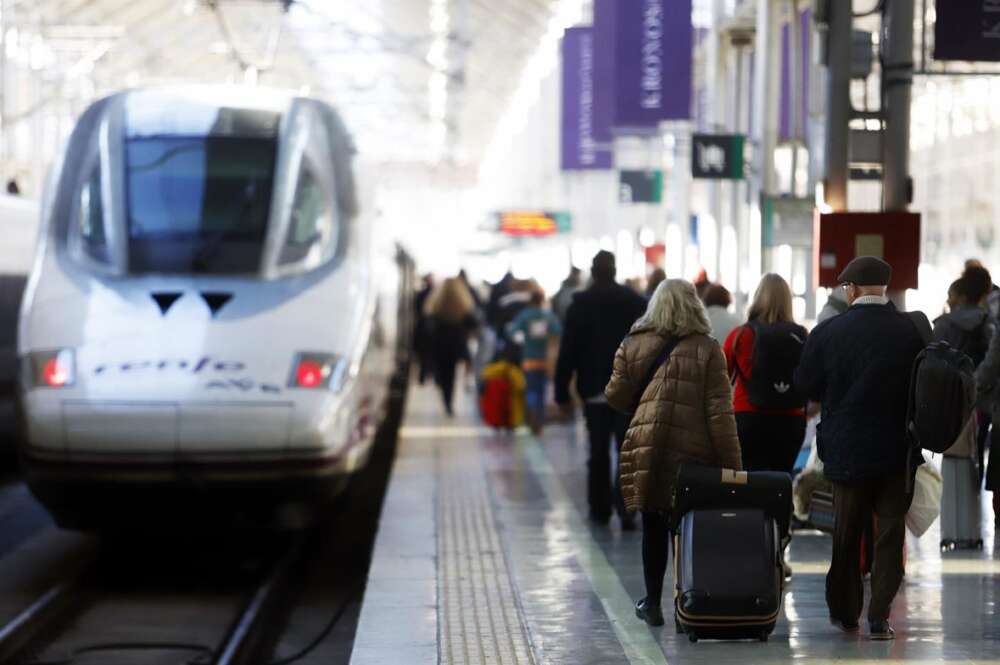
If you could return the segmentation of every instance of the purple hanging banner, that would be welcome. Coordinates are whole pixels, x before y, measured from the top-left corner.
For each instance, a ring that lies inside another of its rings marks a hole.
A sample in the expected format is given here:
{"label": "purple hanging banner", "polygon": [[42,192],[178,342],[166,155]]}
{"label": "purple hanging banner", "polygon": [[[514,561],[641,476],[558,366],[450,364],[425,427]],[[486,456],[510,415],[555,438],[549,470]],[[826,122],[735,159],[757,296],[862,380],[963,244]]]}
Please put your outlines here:
{"label": "purple hanging banner", "polygon": [[599,108],[597,101],[601,95],[595,83],[595,41],[593,27],[573,27],[566,30],[562,44],[561,156],[561,170],[587,170],[608,169],[612,168],[612,143],[610,117]]}
{"label": "purple hanging banner", "polygon": [[781,39],[781,71],[779,121],[779,139],[786,140],[795,138],[793,124],[791,63],[793,58],[797,58],[799,69],[802,94],[798,111],[803,135],[807,134],[808,120],[808,107],[811,61],[810,54],[811,44],[812,12],[810,8],[800,13],[799,26],[801,41],[801,51],[797,56],[791,52],[791,40],[790,25],[786,23],[782,28]]}
{"label": "purple hanging banner", "polygon": [[619,0],[613,3],[615,56],[615,104],[614,124],[616,128],[654,128],[663,120],[685,120],[691,118],[692,86],[692,0]]}

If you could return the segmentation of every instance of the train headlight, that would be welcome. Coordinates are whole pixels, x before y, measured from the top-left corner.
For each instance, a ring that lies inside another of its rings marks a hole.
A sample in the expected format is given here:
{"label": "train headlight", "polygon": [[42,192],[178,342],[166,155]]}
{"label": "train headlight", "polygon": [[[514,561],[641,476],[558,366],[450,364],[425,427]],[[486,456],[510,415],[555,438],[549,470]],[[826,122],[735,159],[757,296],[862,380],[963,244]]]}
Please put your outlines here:
{"label": "train headlight", "polygon": [[343,384],[346,372],[346,364],[343,358],[334,354],[310,352],[303,352],[296,355],[293,363],[292,372],[289,382],[289,387],[307,389],[328,389],[339,392]]}
{"label": "train headlight", "polygon": [[47,351],[36,351],[28,354],[28,363],[30,367],[30,375],[33,387],[60,388],[75,385],[75,356],[72,349],[60,349]]}

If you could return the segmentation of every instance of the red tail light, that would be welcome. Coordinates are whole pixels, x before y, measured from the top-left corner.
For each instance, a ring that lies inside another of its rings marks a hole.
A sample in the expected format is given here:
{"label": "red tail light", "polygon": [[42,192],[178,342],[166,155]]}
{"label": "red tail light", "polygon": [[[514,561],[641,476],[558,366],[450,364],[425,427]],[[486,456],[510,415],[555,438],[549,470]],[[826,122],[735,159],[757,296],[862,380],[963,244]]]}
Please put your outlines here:
{"label": "red tail light", "polygon": [[61,387],[66,385],[69,379],[69,373],[66,368],[61,365],[57,357],[53,357],[47,361],[43,369],[43,379],[46,385],[52,387]]}
{"label": "red tail light", "polygon": [[310,360],[302,360],[296,369],[296,384],[302,388],[316,388],[321,386],[324,382],[324,366],[318,362]]}
{"label": "red tail light", "polygon": [[293,388],[310,389],[317,389],[328,388],[336,392],[341,389],[345,376],[345,364],[342,358],[334,354],[315,352],[302,352],[295,356],[289,381],[289,386]]}
{"label": "red tail light", "polygon": [[73,351],[69,349],[62,350],[33,352],[29,354],[28,358],[34,385],[49,388],[59,388],[74,385],[75,381],[75,360]]}

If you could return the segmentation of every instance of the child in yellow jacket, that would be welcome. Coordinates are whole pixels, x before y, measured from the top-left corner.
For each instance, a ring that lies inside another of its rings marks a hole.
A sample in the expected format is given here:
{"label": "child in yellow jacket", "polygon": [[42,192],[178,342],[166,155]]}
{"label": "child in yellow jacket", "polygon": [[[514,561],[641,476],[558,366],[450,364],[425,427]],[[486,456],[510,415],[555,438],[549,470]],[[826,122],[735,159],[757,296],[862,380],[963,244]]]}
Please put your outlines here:
{"label": "child in yellow jacket", "polygon": [[[511,357],[511,351],[504,351],[497,360],[485,366],[481,374],[482,384],[480,399],[480,410],[483,421],[496,428],[512,429],[524,423],[525,413],[524,399],[526,386],[526,380],[518,359]],[[516,353],[516,346],[512,349]]]}

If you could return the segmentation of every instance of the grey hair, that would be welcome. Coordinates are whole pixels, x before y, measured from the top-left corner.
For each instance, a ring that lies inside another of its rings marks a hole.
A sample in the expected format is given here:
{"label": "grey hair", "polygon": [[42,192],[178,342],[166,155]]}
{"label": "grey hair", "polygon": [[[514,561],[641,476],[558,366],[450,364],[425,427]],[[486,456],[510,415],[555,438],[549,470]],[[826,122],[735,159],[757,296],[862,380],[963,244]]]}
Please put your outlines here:
{"label": "grey hair", "polygon": [[693,334],[710,334],[711,326],[704,305],[698,297],[694,285],[686,280],[678,279],[670,279],[660,283],[651,297],[645,313],[633,326],[633,330],[650,329],[669,335],[681,337]]}

